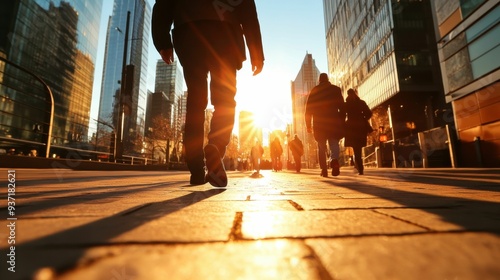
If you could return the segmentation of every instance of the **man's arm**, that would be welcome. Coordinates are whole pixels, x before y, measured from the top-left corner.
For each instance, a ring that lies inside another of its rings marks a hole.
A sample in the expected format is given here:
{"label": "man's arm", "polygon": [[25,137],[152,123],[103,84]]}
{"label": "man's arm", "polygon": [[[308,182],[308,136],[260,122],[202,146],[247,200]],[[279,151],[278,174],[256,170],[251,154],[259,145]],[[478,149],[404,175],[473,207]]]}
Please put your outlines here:
{"label": "man's arm", "polygon": [[244,2],[240,5],[245,5],[240,11],[239,16],[245,39],[250,54],[250,58],[252,67],[253,75],[257,75],[262,71],[264,62],[264,55],[263,51],[262,38],[256,8],[254,0],[243,0]]}
{"label": "man's arm", "polygon": [[162,58],[167,64],[171,64],[173,61],[173,45],[171,35],[170,33],[173,22],[174,14],[175,9],[173,0],[157,0],[153,7],[152,18],[152,37],[155,47],[162,57]]}

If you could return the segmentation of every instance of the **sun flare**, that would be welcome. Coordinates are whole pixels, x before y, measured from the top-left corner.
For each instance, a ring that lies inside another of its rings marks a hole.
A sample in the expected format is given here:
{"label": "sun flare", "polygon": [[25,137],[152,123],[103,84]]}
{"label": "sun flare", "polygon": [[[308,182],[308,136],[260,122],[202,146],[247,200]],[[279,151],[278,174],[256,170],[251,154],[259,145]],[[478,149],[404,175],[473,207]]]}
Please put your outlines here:
{"label": "sun flare", "polygon": [[237,109],[240,111],[247,111],[253,114],[254,125],[266,131],[284,130],[291,121],[291,105],[290,80],[281,76],[275,72],[264,72],[256,76],[247,75],[249,73],[244,68],[238,78]]}

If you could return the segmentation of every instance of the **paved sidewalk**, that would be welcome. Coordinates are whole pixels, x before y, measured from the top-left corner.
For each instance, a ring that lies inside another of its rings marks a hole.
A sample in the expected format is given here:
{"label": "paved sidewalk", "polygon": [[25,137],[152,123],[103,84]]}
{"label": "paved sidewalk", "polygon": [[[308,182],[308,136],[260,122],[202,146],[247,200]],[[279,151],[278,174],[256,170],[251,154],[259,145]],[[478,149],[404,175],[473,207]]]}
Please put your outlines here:
{"label": "paved sidewalk", "polygon": [[[306,170],[299,174],[290,171],[278,172],[264,171],[262,178],[250,178],[251,172],[229,172],[228,189],[214,189],[209,184],[193,187],[188,185],[189,176],[186,172],[88,171],[15,169],[15,208],[12,216],[8,216],[7,169],[0,170],[3,181],[0,196],[0,220],[3,224],[0,231],[0,279],[273,279],[500,279],[500,169],[367,169],[364,176],[355,175],[352,169],[343,168],[339,177],[321,178],[318,170]],[[14,265],[15,272],[8,271]]]}

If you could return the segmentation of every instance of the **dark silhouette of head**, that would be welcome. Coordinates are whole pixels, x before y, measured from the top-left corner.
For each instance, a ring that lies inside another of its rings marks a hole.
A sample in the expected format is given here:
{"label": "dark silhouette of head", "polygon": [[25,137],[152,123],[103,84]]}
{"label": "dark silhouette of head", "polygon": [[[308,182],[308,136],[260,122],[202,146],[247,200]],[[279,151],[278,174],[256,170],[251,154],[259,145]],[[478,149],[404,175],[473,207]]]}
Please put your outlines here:
{"label": "dark silhouette of head", "polygon": [[328,75],[327,73],[321,73],[319,77],[319,83],[328,82],[329,82]]}

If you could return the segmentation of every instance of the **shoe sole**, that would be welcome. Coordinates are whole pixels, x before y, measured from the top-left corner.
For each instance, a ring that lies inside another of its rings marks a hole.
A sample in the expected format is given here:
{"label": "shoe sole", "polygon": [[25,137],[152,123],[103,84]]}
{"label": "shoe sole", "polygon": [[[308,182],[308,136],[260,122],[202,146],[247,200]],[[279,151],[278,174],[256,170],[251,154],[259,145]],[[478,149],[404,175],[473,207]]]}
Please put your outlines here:
{"label": "shoe sole", "polygon": [[227,176],[218,150],[216,146],[210,144],[205,146],[204,150],[206,162],[206,164],[208,171],[207,176],[207,180],[212,186],[217,187],[227,187]]}

